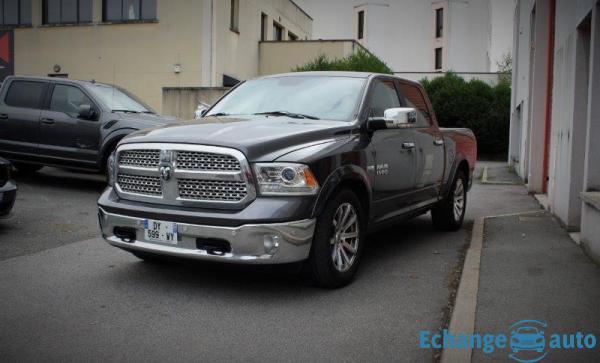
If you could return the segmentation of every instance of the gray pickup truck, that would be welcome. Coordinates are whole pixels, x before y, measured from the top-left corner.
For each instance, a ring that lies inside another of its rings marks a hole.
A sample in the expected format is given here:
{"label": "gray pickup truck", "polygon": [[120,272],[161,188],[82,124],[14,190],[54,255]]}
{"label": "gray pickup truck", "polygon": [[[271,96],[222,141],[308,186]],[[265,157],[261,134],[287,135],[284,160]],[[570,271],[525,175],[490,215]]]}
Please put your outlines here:
{"label": "gray pickup truck", "polygon": [[126,91],[118,87],[93,81],[82,81],[60,78],[12,76],[5,79],[0,90],[0,156],[12,161],[15,168],[21,172],[34,172],[47,165],[98,171],[105,171],[106,161],[120,139],[132,132],[145,128],[166,124],[174,120],[156,115],[152,109]]}
{"label": "gray pickup truck", "polygon": [[395,224],[400,220],[431,212],[434,226],[446,230],[458,230],[462,223],[476,159],[476,139],[468,129],[440,129],[428,98],[419,84],[388,75],[366,73],[311,72],[276,75],[247,81],[238,85],[208,110],[201,119],[136,132],[123,139],[109,160],[110,185],[98,200],[102,236],[111,244],[144,259],[154,259],[160,255],[246,264],[270,264],[302,262],[302,271],[319,285],[327,287],[343,286],[351,281],[357,270],[367,233]]}

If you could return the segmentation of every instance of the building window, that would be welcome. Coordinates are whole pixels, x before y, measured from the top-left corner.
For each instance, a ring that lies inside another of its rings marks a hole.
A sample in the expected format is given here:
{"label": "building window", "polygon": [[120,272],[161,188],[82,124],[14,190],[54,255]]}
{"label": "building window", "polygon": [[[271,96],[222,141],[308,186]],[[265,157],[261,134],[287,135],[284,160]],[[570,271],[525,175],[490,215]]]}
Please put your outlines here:
{"label": "building window", "polygon": [[0,0],[0,25],[8,26],[15,25],[31,25],[31,17],[32,9],[31,0]]}
{"label": "building window", "polygon": [[298,40],[298,36],[297,36],[293,33],[288,31],[288,40],[293,41],[294,41]]}
{"label": "building window", "polygon": [[267,16],[265,13],[261,13],[261,40],[264,41],[268,39],[266,39],[267,29]]}
{"label": "building window", "polygon": [[43,23],[48,24],[84,23],[88,23],[92,22],[92,0],[43,0]]}
{"label": "building window", "polygon": [[273,22],[273,40],[278,41],[282,41],[283,39],[283,27],[275,22]]}
{"label": "building window", "polygon": [[116,22],[142,20],[155,20],[157,17],[157,0],[103,0],[103,21],[108,22]]}
{"label": "building window", "polygon": [[435,51],[435,70],[442,70],[443,61],[442,56],[442,48],[436,48]]}
{"label": "building window", "polygon": [[443,35],[443,8],[441,8],[434,10],[436,11],[435,18],[435,30],[436,38],[441,38]]}
{"label": "building window", "polygon": [[358,14],[358,31],[357,38],[359,39],[363,39],[364,33],[364,11],[359,11]]}
{"label": "building window", "polygon": [[236,32],[240,31],[239,30],[239,0],[231,0],[230,19],[230,29]]}

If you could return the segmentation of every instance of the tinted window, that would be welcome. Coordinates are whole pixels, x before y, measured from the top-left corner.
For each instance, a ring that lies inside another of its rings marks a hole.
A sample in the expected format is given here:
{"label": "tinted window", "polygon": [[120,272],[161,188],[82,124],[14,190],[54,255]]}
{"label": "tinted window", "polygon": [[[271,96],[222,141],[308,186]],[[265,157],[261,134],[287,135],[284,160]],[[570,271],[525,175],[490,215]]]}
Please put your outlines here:
{"label": "tinted window", "polygon": [[417,112],[417,126],[425,127],[429,125],[428,113],[428,109],[426,101],[420,89],[416,86],[404,83],[400,83],[400,89],[401,93],[404,98],[407,107],[415,108]]}
{"label": "tinted window", "polygon": [[64,112],[72,117],[77,117],[79,110],[79,106],[83,104],[92,105],[92,103],[88,97],[77,87],[57,84],[54,88],[50,103],[50,111]]}
{"label": "tinted window", "polygon": [[43,5],[43,24],[84,23],[92,21],[92,0],[44,0]]}
{"label": "tinted window", "polygon": [[156,19],[156,0],[103,0],[103,17],[104,21],[119,21],[142,20],[151,20]]}
{"label": "tinted window", "polygon": [[31,4],[31,0],[0,0],[0,25],[31,25],[31,13],[32,9]]}
{"label": "tinted window", "polygon": [[389,81],[375,80],[373,83],[370,101],[370,117],[383,117],[385,109],[401,107],[397,92],[393,81]]}
{"label": "tinted window", "polygon": [[10,106],[28,108],[39,108],[40,103],[46,84],[42,82],[24,81],[15,81],[11,83],[5,99],[5,103]]}

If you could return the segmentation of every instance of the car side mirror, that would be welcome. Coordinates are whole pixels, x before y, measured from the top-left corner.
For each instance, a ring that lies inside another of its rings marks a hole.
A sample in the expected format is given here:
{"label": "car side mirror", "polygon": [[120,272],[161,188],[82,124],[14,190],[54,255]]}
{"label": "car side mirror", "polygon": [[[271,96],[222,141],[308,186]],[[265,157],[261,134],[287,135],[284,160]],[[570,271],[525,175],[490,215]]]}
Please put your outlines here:
{"label": "car side mirror", "polygon": [[89,120],[94,118],[96,113],[95,112],[91,105],[87,104],[81,104],[79,107],[78,113],[78,117],[82,119]]}
{"label": "car side mirror", "polygon": [[369,129],[373,130],[386,129],[391,129],[400,128],[404,126],[409,124],[416,123],[417,119],[417,114],[415,108],[391,108],[384,111],[384,117],[370,117],[368,121]]}

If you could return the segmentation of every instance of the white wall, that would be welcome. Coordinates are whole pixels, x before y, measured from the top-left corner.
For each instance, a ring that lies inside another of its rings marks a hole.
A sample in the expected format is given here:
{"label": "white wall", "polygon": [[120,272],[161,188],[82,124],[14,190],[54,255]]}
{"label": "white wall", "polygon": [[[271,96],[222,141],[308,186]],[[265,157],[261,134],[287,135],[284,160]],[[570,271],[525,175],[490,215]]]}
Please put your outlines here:
{"label": "white wall", "polygon": [[504,52],[511,49],[512,35],[512,0],[474,0],[466,1],[450,0],[436,1],[414,0],[385,0],[375,1],[353,0],[296,0],[313,18],[313,39],[356,39],[357,17],[357,6],[365,10],[365,38],[361,43],[387,63],[394,71],[409,72],[434,72],[434,6],[439,3],[448,4],[445,16],[444,33],[444,42],[450,49],[444,49],[444,69],[468,72],[485,72],[494,71],[496,59]]}

